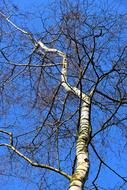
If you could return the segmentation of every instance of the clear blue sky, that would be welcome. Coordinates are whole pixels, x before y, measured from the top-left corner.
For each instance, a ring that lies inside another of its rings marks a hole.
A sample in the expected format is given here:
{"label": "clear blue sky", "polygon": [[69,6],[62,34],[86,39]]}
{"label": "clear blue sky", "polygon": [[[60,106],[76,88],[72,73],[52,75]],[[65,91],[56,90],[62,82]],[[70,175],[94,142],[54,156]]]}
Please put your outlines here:
{"label": "clear blue sky", "polygon": [[[2,185],[2,180],[0,180],[1,185],[0,190],[35,190],[36,187],[33,185],[27,185],[27,182],[22,182],[21,180],[14,177],[11,177],[7,178],[7,183],[4,182]],[[44,6],[48,5],[48,3],[52,1],[48,0],[50,1],[46,0],[12,0],[13,3],[18,7],[20,8],[18,9],[25,11],[25,12],[30,11],[35,9],[37,12],[37,8],[43,5]],[[118,3],[120,5],[118,6],[120,11],[123,12],[127,10],[127,1],[125,0],[114,0],[116,1],[112,0],[107,1],[110,3],[110,2],[114,2],[114,4]],[[106,171],[106,175],[105,173],[101,175],[104,175],[106,179],[106,177],[107,173],[109,175],[106,180],[110,180],[110,171],[109,173],[107,169]],[[115,180],[116,176],[115,175],[113,179],[112,177],[112,181]],[[109,160],[109,162],[113,162],[113,160]],[[37,25],[39,24],[37,23],[36,23]],[[125,163],[122,164],[125,165]],[[122,168],[121,171],[122,173]],[[105,183],[104,181],[103,183]]]}

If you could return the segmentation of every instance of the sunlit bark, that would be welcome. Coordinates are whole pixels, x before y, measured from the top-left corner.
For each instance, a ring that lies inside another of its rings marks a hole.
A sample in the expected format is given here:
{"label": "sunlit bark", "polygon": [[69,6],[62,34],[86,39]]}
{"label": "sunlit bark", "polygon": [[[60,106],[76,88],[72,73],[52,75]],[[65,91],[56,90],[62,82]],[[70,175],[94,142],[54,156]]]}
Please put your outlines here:
{"label": "sunlit bark", "polygon": [[89,114],[89,100],[88,103],[84,102],[82,104],[81,112],[80,125],[79,134],[77,140],[76,147],[76,151],[77,163],[75,171],[73,175],[72,176],[72,181],[71,179],[69,190],[82,190],[83,188],[84,183],[87,179],[87,177],[89,169],[89,158],[88,147],[90,131]]}
{"label": "sunlit bark", "polygon": [[74,93],[79,99],[80,97],[82,102],[81,111],[81,115],[80,122],[79,131],[76,144],[76,153],[77,163],[75,171],[73,175],[72,176],[70,183],[69,190],[82,190],[83,188],[84,183],[87,179],[87,177],[89,169],[89,161],[88,146],[90,135],[90,120],[89,116],[90,110],[90,99],[85,93],[81,92],[78,88],[70,86],[67,81],[67,61],[65,55],[63,58],[63,66],[62,70],[61,75],[62,84],[66,91],[70,91]]}

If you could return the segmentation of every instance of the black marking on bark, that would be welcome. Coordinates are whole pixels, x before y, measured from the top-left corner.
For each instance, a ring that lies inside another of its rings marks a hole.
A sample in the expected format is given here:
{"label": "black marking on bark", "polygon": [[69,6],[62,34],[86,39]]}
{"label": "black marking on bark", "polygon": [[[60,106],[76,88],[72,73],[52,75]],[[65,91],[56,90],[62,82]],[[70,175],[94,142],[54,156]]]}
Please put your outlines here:
{"label": "black marking on bark", "polygon": [[89,161],[86,157],[84,160],[85,162],[89,162]]}

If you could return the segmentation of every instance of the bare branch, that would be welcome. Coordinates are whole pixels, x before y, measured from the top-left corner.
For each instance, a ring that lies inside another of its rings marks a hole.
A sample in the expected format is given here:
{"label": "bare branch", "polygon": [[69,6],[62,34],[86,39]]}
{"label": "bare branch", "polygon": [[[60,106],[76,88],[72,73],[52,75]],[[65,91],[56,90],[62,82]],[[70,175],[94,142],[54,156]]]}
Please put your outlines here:
{"label": "bare branch", "polygon": [[36,167],[49,169],[50,170],[60,174],[67,178],[69,181],[71,178],[71,176],[70,176],[64,172],[51,166],[43,164],[39,164],[35,162],[34,162],[30,159],[20,152],[13,146],[10,144],[0,144],[0,146],[4,146],[7,147],[12,150],[18,155],[21,157],[33,166]]}
{"label": "bare branch", "polygon": [[125,177],[123,177],[113,169],[107,164],[105,163],[99,155],[95,147],[91,142],[90,144],[96,155],[102,164],[104,165],[111,171],[120,178],[124,181],[127,182],[127,179],[126,181]]}
{"label": "bare branch", "polygon": [[98,190],[97,185],[95,183],[99,176],[101,170],[102,162],[100,162],[96,176],[92,183],[93,183],[94,186],[96,190]]}
{"label": "bare branch", "polygon": [[[26,64],[19,64],[11,62],[6,56],[4,52],[1,50],[0,51],[1,53],[7,62],[6,63],[13,66],[25,67],[29,66],[27,67],[50,67],[59,66],[63,64],[61,63],[55,63],[57,64],[53,63],[55,64],[50,63],[52,64],[45,64],[41,65],[37,64],[28,64],[30,63]],[[31,55],[31,54],[30,53],[30,55]]]}
{"label": "bare branch", "polygon": [[[56,49],[50,48],[48,48],[48,47],[44,45],[45,44],[39,41],[38,43],[42,49],[43,49],[47,52],[50,52],[55,53],[63,58],[62,63],[63,66],[61,72],[61,78],[62,84],[67,91],[67,92],[71,91],[72,92],[80,98],[81,98],[81,92],[77,87],[73,87],[68,84],[67,79],[67,61],[66,54]],[[88,103],[89,101],[89,97],[84,93],[82,93],[82,99]]]}
{"label": "bare branch", "polygon": [[37,46],[36,42],[31,33],[28,32],[23,29],[22,29],[15,24],[7,17],[6,16],[4,13],[0,12],[0,15],[9,23],[17,30],[26,35],[28,35],[33,44]]}

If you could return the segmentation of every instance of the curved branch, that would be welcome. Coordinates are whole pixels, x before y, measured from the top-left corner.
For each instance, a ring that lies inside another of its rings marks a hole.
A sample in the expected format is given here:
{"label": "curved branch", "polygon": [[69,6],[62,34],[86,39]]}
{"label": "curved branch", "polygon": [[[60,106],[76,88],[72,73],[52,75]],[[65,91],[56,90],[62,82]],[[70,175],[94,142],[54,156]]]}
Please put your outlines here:
{"label": "curved branch", "polygon": [[35,162],[34,162],[30,159],[20,152],[13,146],[9,144],[3,143],[5,144],[0,144],[0,146],[4,146],[7,147],[12,150],[19,156],[21,157],[33,166],[36,167],[48,169],[55,172],[60,174],[65,177],[69,180],[71,180],[71,176],[64,172],[58,169],[48,165],[43,164],[39,164]]}
{"label": "curved branch", "polygon": [[39,46],[47,52],[55,53],[59,56],[62,57],[63,61],[62,59],[62,67],[63,65],[61,72],[61,79],[62,85],[68,93],[69,91],[73,93],[79,98],[83,97],[81,98],[87,103],[89,103],[89,96],[88,96],[84,93],[80,91],[77,87],[72,87],[69,83],[68,85],[67,78],[67,64],[68,66],[66,54],[61,51],[54,48],[49,48],[46,46],[45,46],[43,42],[39,41],[38,44]]}
{"label": "curved branch", "polygon": [[36,42],[33,37],[31,33],[19,27],[10,20],[9,17],[8,18],[5,14],[0,11],[0,15],[9,23],[17,30],[26,35],[29,36],[29,37],[32,42],[36,47],[37,49],[37,45]]}
{"label": "curved branch", "polygon": [[107,124],[109,123],[107,122],[110,122],[114,116],[115,116],[119,109],[121,105],[121,102],[116,109],[112,114],[104,123],[102,127],[96,132],[92,135],[91,139],[92,139],[98,134],[109,127]]}
{"label": "curved branch", "polygon": [[96,190],[98,190],[98,188],[96,184],[95,183],[99,176],[101,170],[102,162],[100,162],[97,173],[95,177],[95,178],[92,183]]}
{"label": "curved branch", "polygon": [[63,59],[62,63],[63,67],[61,71],[61,76],[62,84],[67,91],[70,91],[76,95],[80,98],[82,97],[82,98],[85,102],[89,103],[89,96],[85,95],[87,94],[83,93],[83,91],[81,96],[81,92],[78,88],[74,87],[73,87],[67,83],[67,63],[66,54],[59,50],[54,48],[48,48],[43,42],[39,41],[37,42],[33,37],[31,33],[19,27],[15,24],[5,15],[3,14],[5,13],[0,12],[0,15],[8,22],[17,30],[21,32],[26,35],[28,35],[30,39],[35,46],[35,50],[39,48],[37,47],[40,47],[46,51],[46,52],[50,52],[55,53],[61,57],[63,58]]}
{"label": "curved branch", "polygon": [[127,183],[127,180],[119,174],[106,163],[102,160],[96,149],[92,143],[90,143],[91,146],[97,157],[103,165],[104,165],[116,175],[120,178],[125,182]]}
{"label": "curved branch", "polygon": [[96,93],[101,94],[99,95],[103,96],[108,99],[114,102],[118,103],[122,102],[120,103],[125,104],[127,103],[124,98],[118,99],[120,100],[115,99],[100,91],[96,89]]}

